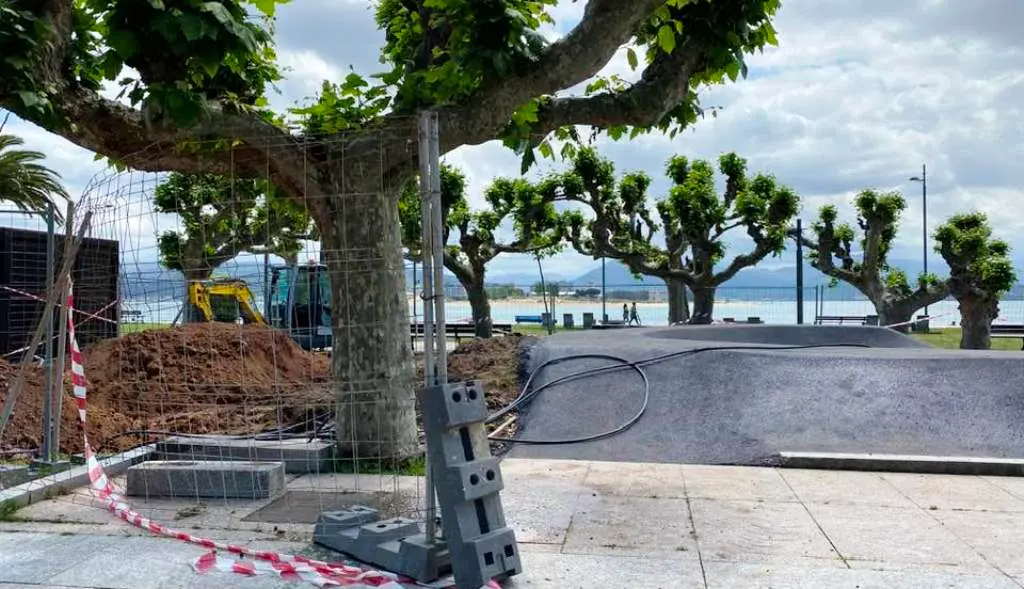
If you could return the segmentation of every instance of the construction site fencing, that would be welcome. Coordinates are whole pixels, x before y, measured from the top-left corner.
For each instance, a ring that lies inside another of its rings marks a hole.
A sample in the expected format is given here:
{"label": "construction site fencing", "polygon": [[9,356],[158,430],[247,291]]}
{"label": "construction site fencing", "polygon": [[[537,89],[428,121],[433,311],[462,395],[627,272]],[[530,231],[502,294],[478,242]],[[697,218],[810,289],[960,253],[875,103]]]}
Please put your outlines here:
{"label": "construction site fencing", "polygon": [[[409,347],[408,322],[394,205],[403,183],[417,179],[417,120],[392,120],[387,127],[313,143],[272,137],[256,149],[252,140],[228,148],[222,142],[192,146],[196,173],[177,194],[166,194],[176,176],[165,172],[113,169],[93,179],[78,206],[79,215],[91,211],[92,220],[74,272],[76,321],[89,388],[88,436],[97,455],[115,461],[126,452],[145,453],[145,462],[113,479],[139,514],[186,529],[192,524],[210,530],[264,532],[269,539],[309,533],[319,513],[358,503],[377,508],[386,516],[425,517],[423,438],[414,394],[424,377]],[[187,315],[187,281],[228,277],[245,280],[258,310],[266,313],[271,266],[324,261],[332,287],[324,293],[334,352],[304,349],[288,330],[241,322],[203,321]],[[27,384],[0,439],[0,459],[12,473],[0,481],[0,489],[23,481],[16,472],[40,457],[42,406],[46,397],[43,367],[29,367]],[[73,401],[59,411],[63,428],[52,469],[72,468],[83,459],[83,439]],[[111,516],[84,487],[58,498],[68,519],[86,521]],[[153,146],[151,154],[135,154],[136,168],[160,168],[168,146]],[[21,368],[16,359],[0,364],[0,388],[5,388]],[[286,196],[294,210],[285,213],[267,204],[267,189]],[[9,286],[37,297],[46,293],[45,284],[14,280]],[[37,311],[28,312],[11,331],[30,332],[40,320]],[[41,222],[5,219],[1,225],[46,231]],[[319,183],[294,183],[296,169]],[[33,519],[35,507],[28,506],[18,516]],[[71,380],[65,370],[64,394],[70,396]],[[53,259],[32,262],[41,268],[54,265]],[[17,260],[29,261],[28,252],[14,252]],[[306,211],[321,224],[300,220]]]}

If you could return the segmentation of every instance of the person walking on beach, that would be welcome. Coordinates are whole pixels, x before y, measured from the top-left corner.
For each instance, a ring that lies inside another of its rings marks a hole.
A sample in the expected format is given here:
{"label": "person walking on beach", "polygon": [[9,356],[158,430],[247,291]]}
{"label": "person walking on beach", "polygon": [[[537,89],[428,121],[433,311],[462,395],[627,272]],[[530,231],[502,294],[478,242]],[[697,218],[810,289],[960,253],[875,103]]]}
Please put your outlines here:
{"label": "person walking on beach", "polygon": [[641,326],[641,322],[638,313],[636,303],[634,300],[631,307],[629,320],[628,324],[632,325],[635,320],[637,326]]}
{"label": "person walking on beach", "polygon": [[623,323],[628,324],[630,319],[630,315],[628,305],[625,303],[623,303]]}

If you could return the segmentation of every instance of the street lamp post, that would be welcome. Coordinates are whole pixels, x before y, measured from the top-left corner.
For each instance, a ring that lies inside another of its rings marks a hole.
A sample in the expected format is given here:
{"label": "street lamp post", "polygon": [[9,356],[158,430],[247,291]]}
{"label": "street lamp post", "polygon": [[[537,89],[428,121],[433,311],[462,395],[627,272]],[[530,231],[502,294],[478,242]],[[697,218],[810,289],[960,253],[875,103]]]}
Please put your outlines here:
{"label": "street lamp post", "polygon": [[[926,276],[928,272],[928,262],[927,249],[928,245],[927,228],[927,174],[926,165],[922,163],[922,172],[921,176],[912,176],[909,180],[913,182],[920,182],[922,187],[923,222],[922,223],[922,236],[923,270]],[[928,305],[924,309],[926,317],[929,316]]]}

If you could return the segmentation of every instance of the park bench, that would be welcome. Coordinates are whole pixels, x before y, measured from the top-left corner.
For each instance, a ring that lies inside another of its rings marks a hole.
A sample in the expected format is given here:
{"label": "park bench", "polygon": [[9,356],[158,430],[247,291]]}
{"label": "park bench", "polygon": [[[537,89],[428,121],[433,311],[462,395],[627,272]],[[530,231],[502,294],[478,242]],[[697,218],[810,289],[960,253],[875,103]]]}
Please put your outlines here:
{"label": "park bench", "polygon": [[841,325],[849,323],[863,325],[868,325],[867,316],[840,316],[818,315],[815,319],[815,325],[834,324],[839,324]]}
{"label": "park bench", "polygon": [[1024,350],[1024,325],[1018,324],[993,324],[991,327],[991,332],[990,337],[996,339],[1016,339],[1018,338],[1022,340],[1022,350]]}
{"label": "park bench", "polygon": [[[475,339],[475,325],[466,323],[446,323],[445,328],[446,337],[454,339],[458,344],[464,339]],[[513,325],[508,323],[496,323],[492,325],[492,332],[497,335],[514,335]],[[424,325],[421,323],[410,323],[410,335],[413,342],[418,338],[424,337]]]}

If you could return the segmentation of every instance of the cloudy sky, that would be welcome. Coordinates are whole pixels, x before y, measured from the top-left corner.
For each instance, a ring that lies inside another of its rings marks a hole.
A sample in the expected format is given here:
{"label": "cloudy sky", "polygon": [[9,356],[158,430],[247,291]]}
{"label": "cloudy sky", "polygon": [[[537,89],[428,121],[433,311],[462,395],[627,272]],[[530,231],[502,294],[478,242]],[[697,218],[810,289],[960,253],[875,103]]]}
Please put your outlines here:
{"label": "cloudy sky", "polygon": [[[1011,241],[1024,262],[1024,166],[1024,38],[1018,30],[1024,19],[1024,3],[1020,0],[785,0],[776,22],[781,46],[749,58],[749,79],[704,91],[702,104],[722,106],[717,118],[704,120],[673,140],[658,135],[627,143],[602,143],[600,147],[620,171],[643,170],[660,179],[665,159],[677,152],[693,158],[714,158],[728,150],[748,158],[751,171],[771,172],[803,196],[805,221],[825,202],[848,203],[855,192],[866,187],[904,190],[910,204],[894,258],[920,259],[922,219],[920,185],[907,181],[928,164],[928,220],[930,229],[951,213],[973,209],[988,212],[999,235]],[[378,51],[384,37],[374,28],[370,0],[296,0],[280,9],[277,36],[281,63],[291,70],[274,102],[283,108],[314,94],[323,78],[338,79],[351,67],[364,74],[379,71]],[[6,130],[23,136],[31,147],[44,151],[77,196],[102,169],[89,153],[16,119]],[[462,167],[470,178],[471,198],[479,204],[483,187],[494,177],[518,174],[518,159],[496,143],[450,152],[445,160]],[[593,262],[567,253],[547,263],[548,272],[570,278],[587,271]],[[554,13],[558,23],[551,35],[563,34],[575,24],[585,3],[563,1]],[[530,259],[511,258],[494,262],[491,275],[528,272],[534,267]],[[124,230],[123,239],[151,243],[153,222],[141,220]],[[604,72],[629,72],[622,52]],[[667,187],[663,181],[655,183],[655,196]],[[561,166],[547,162],[537,173]]]}

